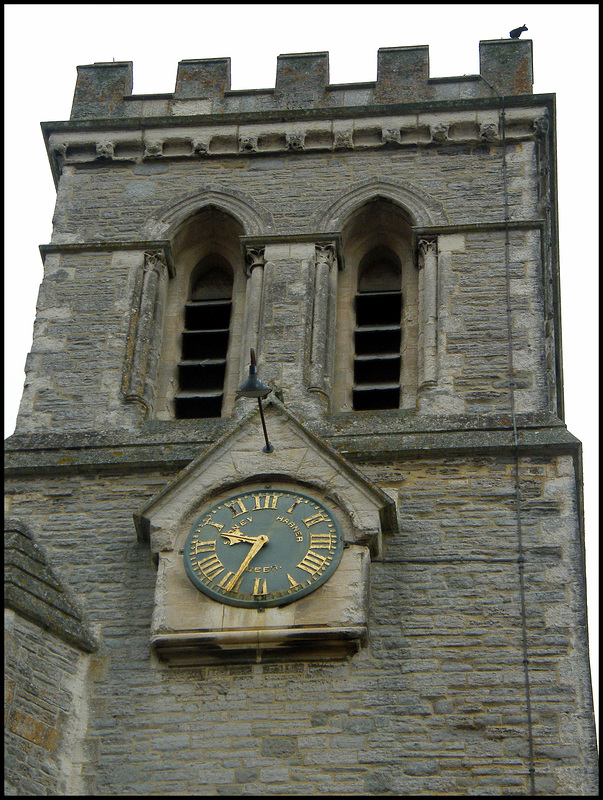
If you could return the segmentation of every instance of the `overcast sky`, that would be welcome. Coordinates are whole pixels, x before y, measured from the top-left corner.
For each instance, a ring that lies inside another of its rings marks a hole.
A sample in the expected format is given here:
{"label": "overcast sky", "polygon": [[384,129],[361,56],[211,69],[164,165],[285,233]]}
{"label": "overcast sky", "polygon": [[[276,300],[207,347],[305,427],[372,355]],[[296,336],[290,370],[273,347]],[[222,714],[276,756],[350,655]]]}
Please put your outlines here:
{"label": "overcast sky", "polygon": [[563,351],[567,427],[583,442],[591,657],[595,686],[598,682],[598,141],[598,4],[416,4],[16,4],[5,4],[5,436],[12,434],[23,386],[25,360],[31,346],[36,299],[43,272],[38,246],[50,242],[55,192],[39,122],[69,119],[78,65],[114,61],[133,61],[134,93],[173,93],[178,62],[185,59],[231,57],[232,89],[270,88],[274,86],[278,54],[329,51],[330,83],[376,81],[377,52],[380,47],[430,45],[430,77],[479,74],[479,40],[507,38],[510,29],[526,24],[529,30],[522,35],[533,40],[534,92],[557,94],[558,167]]}

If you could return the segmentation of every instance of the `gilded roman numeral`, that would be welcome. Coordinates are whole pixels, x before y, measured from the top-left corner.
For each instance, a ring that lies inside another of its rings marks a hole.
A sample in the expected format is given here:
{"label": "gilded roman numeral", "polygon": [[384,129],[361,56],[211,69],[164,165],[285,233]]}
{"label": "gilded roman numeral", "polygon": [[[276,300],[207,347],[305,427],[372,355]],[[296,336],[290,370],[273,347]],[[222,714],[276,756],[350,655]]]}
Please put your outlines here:
{"label": "gilded roman numeral", "polygon": [[207,578],[212,579],[224,570],[224,566],[215,553],[209,556],[196,562],[197,566]]}
{"label": "gilded roman numeral", "polygon": [[220,531],[223,529],[224,525],[214,521],[209,513],[203,520],[201,524],[197,529],[198,532],[202,527],[206,525],[210,525],[216,528]]}
{"label": "gilded roman numeral", "polygon": [[301,584],[288,573],[287,574],[287,578],[289,582],[291,588],[296,588],[301,587]]}
{"label": "gilded roman numeral", "polygon": [[256,596],[268,594],[267,587],[267,583],[266,578],[258,578],[260,577],[254,579],[254,584],[252,594]]}
{"label": "gilded roman numeral", "polygon": [[299,504],[303,502],[302,498],[301,497],[297,497],[292,504],[287,510],[287,513],[290,514],[292,513],[295,507]]}
{"label": "gilded roman numeral", "polygon": [[191,550],[190,548],[191,555],[196,555],[202,552],[215,551],[216,545],[215,541],[203,541],[193,540],[191,543]]}
{"label": "gilded roman numeral", "polygon": [[327,557],[319,555],[309,550],[307,554],[297,566],[311,574],[313,576],[327,563]]}
{"label": "gilded roman numeral", "polygon": [[314,525],[324,521],[329,521],[329,517],[322,512],[316,514],[303,520],[304,524],[309,528]]}
{"label": "gilded roman numeral", "polygon": [[310,532],[310,548],[326,549],[330,549],[332,545],[331,533],[314,533]]}
{"label": "gilded roman numeral", "polygon": [[234,575],[234,573],[230,571],[227,571],[225,575],[222,578],[217,585],[222,588],[225,588],[228,583],[230,580]]}
{"label": "gilded roman numeral", "polygon": [[276,509],[278,499],[283,493],[259,493],[251,495],[255,498],[255,505],[253,510],[266,509]]}
{"label": "gilded roman numeral", "polygon": [[242,514],[247,513],[247,509],[240,498],[237,498],[229,503],[225,503],[225,506],[231,510],[234,518]]}

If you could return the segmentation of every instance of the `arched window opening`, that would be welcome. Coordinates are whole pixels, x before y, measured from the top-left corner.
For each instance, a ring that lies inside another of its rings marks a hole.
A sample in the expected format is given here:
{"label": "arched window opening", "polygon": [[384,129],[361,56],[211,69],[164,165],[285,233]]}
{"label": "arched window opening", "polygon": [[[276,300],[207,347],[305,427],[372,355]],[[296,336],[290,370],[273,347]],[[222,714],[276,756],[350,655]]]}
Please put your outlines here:
{"label": "arched window opening", "polygon": [[376,196],[352,211],[342,226],[342,245],[344,268],[338,273],[337,292],[337,315],[335,333],[335,351],[331,408],[336,412],[400,409],[408,412],[416,409],[418,382],[418,275],[412,251],[412,219],[403,208],[387,198]]}
{"label": "arched window opening", "polygon": [[182,221],[171,236],[174,272],[168,288],[162,334],[162,346],[155,414],[156,420],[197,419],[229,416],[233,412],[240,375],[241,343],[245,309],[246,281],[240,239],[245,233],[243,226],[232,214],[208,204]]}
{"label": "arched window opening", "polygon": [[185,308],[181,356],[178,366],[178,391],[174,397],[176,418],[220,417],[222,409],[231,317],[233,285],[232,270],[227,260],[218,254],[210,254],[201,260],[194,270],[191,279],[189,295]]}
{"label": "arched window opening", "polygon": [[402,312],[401,267],[399,257],[385,246],[377,246],[364,256],[358,267],[358,285],[355,300],[354,367],[353,410],[395,409],[400,407],[401,373]]}

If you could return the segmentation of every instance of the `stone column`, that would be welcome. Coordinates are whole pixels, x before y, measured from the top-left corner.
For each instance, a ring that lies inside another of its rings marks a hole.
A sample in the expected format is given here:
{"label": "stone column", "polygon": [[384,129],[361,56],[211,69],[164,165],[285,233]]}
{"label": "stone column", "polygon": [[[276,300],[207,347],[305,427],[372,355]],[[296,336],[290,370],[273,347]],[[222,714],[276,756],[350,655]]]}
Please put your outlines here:
{"label": "stone column", "polygon": [[243,348],[240,361],[240,380],[241,382],[248,376],[250,348],[257,351],[261,312],[265,261],[264,255],[265,247],[246,247],[246,270],[248,277],[245,302]]}
{"label": "stone column", "polygon": [[418,245],[419,289],[419,321],[418,356],[419,388],[436,385],[437,379],[437,237],[420,238]]}
{"label": "stone column", "polygon": [[331,331],[330,317],[333,312],[331,285],[331,274],[336,263],[336,251],[334,243],[316,243],[314,295],[311,335],[311,354],[309,391],[321,392],[328,398],[330,388],[328,384],[329,366],[328,356],[332,330]]}
{"label": "stone column", "polygon": [[165,256],[159,252],[145,252],[142,268],[136,278],[122,387],[122,391],[127,402],[133,402],[139,405],[145,418],[149,413],[154,397],[154,392],[149,385],[148,378],[153,378],[160,346],[162,313],[165,301],[167,278],[167,268]]}

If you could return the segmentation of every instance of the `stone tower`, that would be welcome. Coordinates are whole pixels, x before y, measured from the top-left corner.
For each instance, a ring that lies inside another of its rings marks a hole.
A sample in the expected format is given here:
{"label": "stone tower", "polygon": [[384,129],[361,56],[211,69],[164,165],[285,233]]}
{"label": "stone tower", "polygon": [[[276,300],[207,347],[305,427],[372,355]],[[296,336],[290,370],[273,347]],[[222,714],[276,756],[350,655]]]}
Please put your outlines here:
{"label": "stone tower", "polygon": [[[555,97],[532,94],[532,48],[529,39],[480,42],[480,75],[431,79],[426,46],[381,49],[375,83],[331,85],[327,52],[279,56],[274,89],[231,91],[228,59],[182,61],[173,94],[132,95],[132,63],[100,63],[79,67],[70,121],[42,125],[58,195],[51,243],[41,246],[44,272],[17,431],[6,443],[7,792],[14,794],[458,794],[596,795],[597,765],[587,640],[580,445],[564,426],[559,303],[555,147]],[[248,377],[266,384],[264,400],[237,392]]]}

